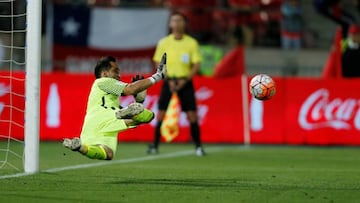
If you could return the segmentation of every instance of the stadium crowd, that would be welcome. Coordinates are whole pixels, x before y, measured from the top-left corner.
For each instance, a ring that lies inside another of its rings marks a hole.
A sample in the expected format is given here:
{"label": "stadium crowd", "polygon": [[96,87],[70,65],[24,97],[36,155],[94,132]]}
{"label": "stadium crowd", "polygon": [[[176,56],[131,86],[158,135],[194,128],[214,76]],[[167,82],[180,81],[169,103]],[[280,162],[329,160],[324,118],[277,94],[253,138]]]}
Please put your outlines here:
{"label": "stadium crowd", "polygon": [[[43,2],[43,13],[42,32],[45,37],[47,31],[49,11],[47,5],[51,4],[96,7],[144,8],[167,8],[170,12],[175,11],[181,12],[189,19],[187,31],[190,35],[197,39],[202,47],[202,53],[207,53],[211,52],[214,62],[208,63],[211,67],[222,58],[223,53],[239,45],[239,41],[234,39],[234,32],[242,32],[241,44],[250,47],[264,47],[289,49],[318,48],[321,40],[320,36],[329,33],[335,34],[335,30],[327,32],[322,32],[320,27],[315,31],[308,28],[309,19],[305,19],[304,6],[308,8],[310,4],[312,9],[319,16],[324,16],[323,20],[328,19],[341,27],[342,37],[346,39],[351,25],[356,24],[360,9],[359,0],[348,1],[334,0],[315,0],[311,1],[291,0],[204,0],[200,1],[180,0],[49,0]],[[5,17],[0,17],[0,30],[4,30],[0,34],[0,40],[2,45],[0,51],[0,58],[4,59],[2,64],[10,64],[7,60],[12,52],[12,60],[16,61],[15,66],[24,64],[24,49],[15,49],[11,52],[9,48],[10,43],[16,47],[24,47],[25,43],[25,32],[15,32],[11,40],[11,33],[7,33],[8,29],[25,30],[25,16],[11,19],[5,16],[11,14],[19,14],[25,12],[25,5],[23,1],[15,1],[11,6],[10,2],[4,2],[0,3],[0,14]],[[330,47],[332,42],[326,41],[323,47]],[[200,70],[205,72],[208,70]]]}

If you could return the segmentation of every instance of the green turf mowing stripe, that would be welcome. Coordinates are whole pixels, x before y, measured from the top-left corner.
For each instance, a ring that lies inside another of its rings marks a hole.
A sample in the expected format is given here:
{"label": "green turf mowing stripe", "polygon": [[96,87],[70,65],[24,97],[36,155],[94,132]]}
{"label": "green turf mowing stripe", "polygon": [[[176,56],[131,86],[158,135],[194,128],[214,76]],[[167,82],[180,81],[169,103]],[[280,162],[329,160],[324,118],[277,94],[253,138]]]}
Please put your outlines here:
{"label": "green turf mowing stripe", "polygon": [[[155,155],[149,155],[141,157],[132,158],[119,160],[109,161],[99,162],[95,163],[85,164],[74,165],[62,167],[43,170],[41,172],[49,173],[53,173],[71,170],[83,169],[108,165],[122,164],[129,163],[139,162],[155,160],[171,158],[192,155],[194,154],[194,150],[187,150],[185,151],[180,151],[171,153]],[[25,176],[34,175],[30,173],[18,173],[16,174],[0,176],[0,179],[4,179],[21,177]],[[205,151],[210,152],[215,152],[220,151],[224,149],[224,147],[210,147]]]}

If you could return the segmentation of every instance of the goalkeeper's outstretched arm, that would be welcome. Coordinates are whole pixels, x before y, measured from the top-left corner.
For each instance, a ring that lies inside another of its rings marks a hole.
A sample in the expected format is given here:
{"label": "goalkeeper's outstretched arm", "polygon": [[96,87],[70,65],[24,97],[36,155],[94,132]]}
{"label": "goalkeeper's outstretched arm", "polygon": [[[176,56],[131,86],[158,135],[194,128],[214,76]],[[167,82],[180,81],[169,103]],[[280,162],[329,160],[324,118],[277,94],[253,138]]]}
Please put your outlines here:
{"label": "goalkeeper's outstretched arm", "polygon": [[[143,103],[145,100],[145,98],[147,94],[147,90],[144,90],[140,92],[134,95],[133,95],[136,102],[139,103]],[[132,83],[139,80],[143,80],[144,78],[144,76],[138,75],[138,74],[132,77]]]}
{"label": "goalkeeper's outstretched arm", "polygon": [[150,77],[145,79],[136,81],[127,85],[123,90],[122,95],[134,95],[139,93],[143,91],[144,90],[148,89],[150,87],[158,81],[162,80],[160,79],[154,82]]}
{"label": "goalkeeper's outstretched arm", "polygon": [[136,81],[127,85],[123,90],[122,94],[125,95],[134,95],[143,91],[147,89],[159,81],[165,78],[166,72],[166,53],[164,53],[164,54],[161,61],[159,65],[158,64],[157,72],[150,77],[149,77],[145,79]]}

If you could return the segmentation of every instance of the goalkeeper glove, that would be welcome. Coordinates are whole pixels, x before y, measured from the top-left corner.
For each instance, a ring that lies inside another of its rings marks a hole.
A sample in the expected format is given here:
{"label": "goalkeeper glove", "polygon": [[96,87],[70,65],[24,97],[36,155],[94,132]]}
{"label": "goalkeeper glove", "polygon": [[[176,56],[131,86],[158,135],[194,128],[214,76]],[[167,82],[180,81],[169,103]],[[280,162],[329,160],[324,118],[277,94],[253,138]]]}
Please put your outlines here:
{"label": "goalkeeper glove", "polygon": [[157,72],[151,76],[151,78],[153,82],[154,83],[155,83],[165,78],[166,74],[166,53],[164,53],[157,69]]}
{"label": "goalkeeper glove", "polygon": [[[134,95],[135,101],[138,103],[143,103],[145,99],[147,91],[145,90],[142,91]],[[133,82],[144,79],[144,76],[141,76],[137,74],[137,76],[136,74],[133,78],[132,76],[132,82]]]}

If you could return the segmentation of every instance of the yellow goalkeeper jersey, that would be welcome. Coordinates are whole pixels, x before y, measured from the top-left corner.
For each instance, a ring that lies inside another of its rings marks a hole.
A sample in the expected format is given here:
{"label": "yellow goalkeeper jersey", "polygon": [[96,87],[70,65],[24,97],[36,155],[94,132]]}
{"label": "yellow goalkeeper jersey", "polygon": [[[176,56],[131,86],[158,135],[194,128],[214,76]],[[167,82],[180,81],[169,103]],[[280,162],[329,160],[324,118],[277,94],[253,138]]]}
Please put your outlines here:
{"label": "yellow goalkeeper jersey", "polygon": [[103,77],[95,80],[92,86],[88,99],[86,113],[82,129],[81,135],[81,139],[82,143],[90,144],[103,144],[109,146],[114,151],[116,151],[117,137],[118,132],[125,130],[128,128],[123,119],[116,119],[115,112],[119,110],[119,103],[120,105],[119,97],[127,84],[112,78]]}
{"label": "yellow goalkeeper jersey", "polygon": [[198,43],[195,39],[188,35],[184,35],[182,39],[179,40],[175,39],[174,35],[170,34],[159,41],[157,45],[155,53],[153,57],[153,60],[158,63],[160,62],[163,53],[167,52],[167,76],[171,78],[177,78],[186,77],[190,74],[192,65],[198,63],[202,61]]}
{"label": "yellow goalkeeper jersey", "polygon": [[107,109],[108,108],[112,109],[115,108],[119,108],[119,97],[123,91],[123,90],[127,84],[112,78],[105,77],[101,77],[103,78],[96,79],[93,84],[91,90],[88,100],[87,109],[87,113],[92,113],[98,111],[99,107]]}

